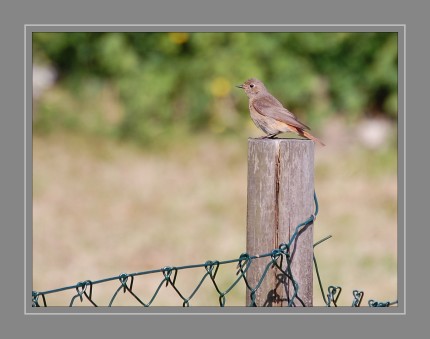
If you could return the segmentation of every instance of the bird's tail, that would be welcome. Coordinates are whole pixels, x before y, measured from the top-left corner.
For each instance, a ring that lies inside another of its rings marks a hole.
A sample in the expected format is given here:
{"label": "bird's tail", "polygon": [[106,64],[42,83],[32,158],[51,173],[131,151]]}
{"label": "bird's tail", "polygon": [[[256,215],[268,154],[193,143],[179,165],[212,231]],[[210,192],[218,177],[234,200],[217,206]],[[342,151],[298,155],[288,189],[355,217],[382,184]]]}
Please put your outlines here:
{"label": "bird's tail", "polygon": [[325,146],[325,144],[320,140],[312,135],[308,132],[306,131],[302,131],[302,135],[307,138],[314,141],[315,142],[319,143],[321,146]]}

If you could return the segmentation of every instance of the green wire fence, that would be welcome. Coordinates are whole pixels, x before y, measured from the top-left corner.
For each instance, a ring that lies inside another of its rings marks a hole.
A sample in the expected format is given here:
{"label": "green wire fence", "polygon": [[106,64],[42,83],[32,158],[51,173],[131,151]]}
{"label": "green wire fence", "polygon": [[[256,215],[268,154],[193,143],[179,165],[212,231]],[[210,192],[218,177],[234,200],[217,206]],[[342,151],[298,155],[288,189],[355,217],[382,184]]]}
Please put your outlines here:
{"label": "green wire fence", "polygon": [[[170,286],[180,298],[184,307],[189,307],[191,301],[206,280],[211,282],[218,295],[219,306],[225,307],[227,296],[240,282],[244,283],[249,294],[251,302],[248,306],[266,306],[256,304],[256,294],[270,269],[276,269],[287,279],[291,281],[294,291],[288,302],[288,307],[305,306],[300,296],[300,287],[292,273],[291,266],[290,247],[301,231],[313,223],[318,213],[318,200],[314,193],[315,212],[305,221],[296,226],[295,230],[288,243],[283,243],[277,248],[268,253],[252,256],[247,253],[243,253],[236,259],[221,261],[206,261],[205,263],[175,267],[167,266],[160,269],[131,273],[124,273],[120,275],[98,280],[86,280],[70,286],[44,291],[32,291],[32,307],[49,307],[47,300],[48,295],[68,290],[75,290],[76,294],[71,298],[69,306],[74,306],[78,298],[81,303],[86,299],[95,307],[100,306],[93,300],[93,286],[117,280],[119,285],[108,303],[109,307],[113,306],[119,292],[128,293],[143,306],[147,307],[152,305],[164,285],[165,289]],[[133,291],[134,280],[137,277],[162,273],[162,277],[154,293],[146,302]],[[187,296],[177,287],[177,280],[180,271],[197,268],[204,268],[204,274],[192,292]],[[325,305],[329,307],[338,307],[337,302],[342,290],[340,286],[328,286],[326,295],[314,253],[313,259],[320,289]],[[217,274],[221,265],[237,263],[236,279],[226,289],[222,290],[217,282]],[[255,286],[251,286],[247,279],[247,272],[254,261],[263,259],[269,260],[259,280]],[[393,302],[388,301],[382,302],[371,299],[367,302],[369,307],[386,307],[398,304],[397,300]],[[359,307],[364,297],[364,291],[353,290],[353,296],[352,307]],[[314,248],[332,236],[330,235],[314,244]]]}

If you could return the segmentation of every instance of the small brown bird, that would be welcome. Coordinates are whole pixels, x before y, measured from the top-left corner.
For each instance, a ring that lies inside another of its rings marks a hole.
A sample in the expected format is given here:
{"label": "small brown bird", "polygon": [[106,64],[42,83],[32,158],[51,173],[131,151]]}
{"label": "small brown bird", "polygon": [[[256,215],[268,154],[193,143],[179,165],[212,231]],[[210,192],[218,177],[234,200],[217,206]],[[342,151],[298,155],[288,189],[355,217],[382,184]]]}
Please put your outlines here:
{"label": "small brown bird", "polygon": [[260,138],[273,138],[280,133],[285,132],[293,132],[301,136],[312,140],[323,146],[326,146],[323,142],[306,131],[311,129],[296,119],[296,116],[287,109],[272,95],[268,91],[264,85],[259,79],[251,78],[242,84],[235,87],[243,88],[249,99],[249,108],[251,117],[256,126],[266,133],[266,135]]}

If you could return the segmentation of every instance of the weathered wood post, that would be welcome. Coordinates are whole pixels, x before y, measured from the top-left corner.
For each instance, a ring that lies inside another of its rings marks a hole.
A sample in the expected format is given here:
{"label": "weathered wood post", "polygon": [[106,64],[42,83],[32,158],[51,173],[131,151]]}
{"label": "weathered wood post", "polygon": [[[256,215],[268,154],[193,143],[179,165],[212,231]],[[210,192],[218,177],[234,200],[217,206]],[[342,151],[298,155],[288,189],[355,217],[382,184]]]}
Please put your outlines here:
{"label": "weathered wood post", "polygon": [[[288,243],[297,225],[306,220],[314,213],[314,144],[311,140],[287,139],[250,139],[248,141],[248,175],[247,208],[247,251],[251,256],[270,252],[282,243]],[[299,296],[306,306],[312,306],[313,294],[313,224],[303,229],[290,248],[292,273],[299,286]],[[294,291],[291,281],[276,268],[271,268],[256,294],[256,306],[287,306]],[[268,263],[267,259],[255,259],[246,274],[251,287],[255,287]],[[250,296],[247,292],[247,305],[250,305]],[[293,305],[302,306],[296,298]]]}

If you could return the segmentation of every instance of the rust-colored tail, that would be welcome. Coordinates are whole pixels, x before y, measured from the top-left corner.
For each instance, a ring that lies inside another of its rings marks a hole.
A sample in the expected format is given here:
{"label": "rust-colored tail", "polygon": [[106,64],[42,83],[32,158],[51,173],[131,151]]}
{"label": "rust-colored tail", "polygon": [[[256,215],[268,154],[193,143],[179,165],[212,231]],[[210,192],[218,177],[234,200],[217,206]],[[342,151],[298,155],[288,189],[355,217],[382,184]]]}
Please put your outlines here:
{"label": "rust-colored tail", "polygon": [[320,140],[312,135],[308,132],[306,131],[302,131],[303,136],[305,136],[305,137],[314,141],[318,143],[322,146],[325,146],[325,144]]}
{"label": "rust-colored tail", "polygon": [[296,133],[301,136],[311,140],[315,142],[320,144],[321,146],[325,146],[325,144],[320,140],[312,135],[308,132],[302,129],[300,129],[295,126],[288,125],[289,129],[289,130]]}

